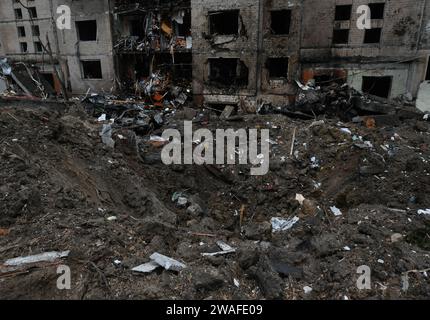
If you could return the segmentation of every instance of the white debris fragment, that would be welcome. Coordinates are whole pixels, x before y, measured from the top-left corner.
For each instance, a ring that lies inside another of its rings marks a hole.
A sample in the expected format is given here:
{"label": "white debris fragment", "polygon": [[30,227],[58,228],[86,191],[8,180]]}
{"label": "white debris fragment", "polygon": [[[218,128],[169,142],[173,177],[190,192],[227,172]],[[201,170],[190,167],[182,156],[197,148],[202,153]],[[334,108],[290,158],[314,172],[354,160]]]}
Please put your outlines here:
{"label": "white debris fragment", "polygon": [[330,209],[335,216],[342,216],[342,213],[340,209],[334,206],[330,207]]}
{"label": "white debris fragment", "polygon": [[352,133],[350,129],[346,128],[341,128],[340,131],[344,133],[348,133],[346,134],[352,135]]}
{"label": "white debris fragment", "polygon": [[385,262],[385,261],[381,259],[380,258],[377,262],[381,264],[384,264]]}
{"label": "white debris fragment", "polygon": [[296,194],[296,200],[301,204],[299,205],[303,205],[304,200],[305,202],[305,197],[301,194]]}
{"label": "white debris fragment", "polygon": [[117,217],[115,216],[111,216],[106,219],[109,221],[116,221],[117,219]]}
{"label": "white debris fragment", "polygon": [[52,262],[59,259],[67,257],[69,255],[70,251],[65,251],[61,252],[48,252],[36,255],[29,256],[23,257],[19,257],[7,260],[4,264],[6,266],[19,266],[24,264],[28,264],[42,262]]}
{"label": "white debris fragment", "polygon": [[299,217],[295,216],[295,217],[287,219],[276,217],[275,217],[271,219],[272,229],[273,233],[278,232],[286,231],[292,228],[300,219]]}
{"label": "white debris fragment", "polygon": [[430,215],[430,209],[426,209],[424,210],[418,210],[417,214],[418,213],[420,215]]}
{"label": "white debris fragment", "polygon": [[179,197],[177,201],[177,204],[180,206],[184,206],[188,203],[188,199],[184,197]]}
{"label": "white debris fragment", "polygon": [[107,115],[106,114],[102,114],[98,119],[99,122],[103,122],[107,120]]}
{"label": "white debris fragment", "polygon": [[122,264],[122,261],[118,260],[116,260],[115,259],[114,264],[118,266]]}
{"label": "white debris fragment", "polygon": [[343,249],[346,251],[351,251],[351,248],[349,246],[345,246]]}
{"label": "white debris fragment", "polygon": [[238,288],[240,287],[240,283],[235,277],[233,280],[235,286]]}
{"label": "white debris fragment", "polygon": [[305,286],[303,289],[305,294],[310,294],[313,290],[313,288],[309,286]]}
{"label": "white debris fragment", "polygon": [[150,262],[140,265],[132,269],[132,271],[138,272],[141,273],[150,273],[160,267],[160,265],[153,261],[150,261]]}
{"label": "white debris fragment", "polygon": [[311,167],[312,169],[316,169],[320,167],[320,161],[314,156],[315,157],[311,157],[310,162],[311,160]]}
{"label": "white debris fragment", "polygon": [[218,241],[216,242],[219,247],[224,251],[230,251],[235,249],[224,242],[222,241]]}
{"label": "white debris fragment", "polygon": [[236,251],[236,249],[230,246],[224,242],[222,241],[217,241],[217,245],[219,246],[222,251],[210,253],[202,253],[202,256],[213,256],[224,255],[237,252]]}
{"label": "white debris fragment", "polygon": [[153,253],[150,257],[151,260],[160,266],[167,270],[177,271],[178,272],[187,267],[186,266],[186,265],[178,261],[158,253]]}

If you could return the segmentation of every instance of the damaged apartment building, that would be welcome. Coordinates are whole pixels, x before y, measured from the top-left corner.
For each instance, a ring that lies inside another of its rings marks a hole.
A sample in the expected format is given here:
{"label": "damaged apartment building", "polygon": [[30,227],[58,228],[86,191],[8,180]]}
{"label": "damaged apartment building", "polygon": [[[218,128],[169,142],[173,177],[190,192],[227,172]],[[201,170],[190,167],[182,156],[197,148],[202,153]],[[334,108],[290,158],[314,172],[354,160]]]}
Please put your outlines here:
{"label": "damaged apartment building", "polygon": [[[78,94],[86,93],[89,88],[96,90],[112,90],[114,76],[113,55],[110,16],[110,1],[106,0],[91,1],[75,0],[48,0],[44,1],[32,0],[2,0],[0,4],[0,57],[6,57],[9,63],[13,64],[12,71],[19,71],[23,91],[31,90],[31,82],[43,82],[46,91],[61,92],[59,77],[62,81],[68,92]],[[56,21],[59,16],[56,9],[63,5],[70,6],[72,24],[70,30],[61,30],[57,28]],[[21,70],[25,64],[26,72]]]}
{"label": "damaged apartment building", "polygon": [[170,82],[181,83],[181,81],[189,82],[192,77],[192,48],[191,25],[191,8],[189,0],[177,1],[160,0],[156,1],[143,0],[139,1],[132,1],[116,0],[113,12],[113,26],[116,73],[118,77],[120,89],[124,91],[135,89],[139,90],[139,84],[145,85],[145,79],[151,78]]}
{"label": "damaged apartment building", "polygon": [[[385,98],[392,98],[409,93],[421,102],[430,99],[430,86],[426,80],[430,80],[429,56],[430,50],[430,8],[428,0],[278,0],[239,0],[235,1],[213,0],[96,0],[92,1],[70,0],[37,1],[33,0],[5,0],[0,2],[0,57],[7,57],[10,62],[34,66],[56,93],[60,92],[60,84],[57,77],[62,77],[69,93],[84,94],[90,89],[96,92],[118,91],[132,93],[147,89],[148,83],[171,82],[183,87],[191,81],[195,105],[210,105],[219,109],[226,105],[233,105],[252,112],[261,104],[268,103],[280,106],[295,101],[297,93],[297,80],[306,83],[313,78],[318,86],[333,81],[349,84],[357,90]],[[59,5],[69,5],[72,16],[72,30],[59,30],[54,26]],[[357,21],[362,14],[357,11],[362,4],[371,7],[371,29],[357,28]],[[52,58],[43,49],[49,44],[52,49]]]}
{"label": "damaged apartment building", "polygon": [[[264,0],[254,1],[240,0],[234,2],[193,0],[192,5],[193,10],[194,72],[194,94],[198,104],[234,104],[246,109],[252,109],[264,102],[281,105],[293,100],[296,94],[295,79],[306,83],[313,78],[317,85],[328,84],[332,81],[347,83],[359,91],[386,98],[392,98],[409,93],[415,97],[420,94],[426,97],[430,72],[428,68],[429,2],[425,0],[380,1],[374,0],[326,0],[278,1]],[[362,14],[358,10],[361,5],[368,5],[371,10],[371,28],[362,30],[357,27],[357,21]]]}
{"label": "damaged apartment building", "polygon": [[[305,0],[303,4],[302,34],[300,56],[302,72],[302,80],[316,79],[317,84],[334,80],[348,83],[359,91],[386,98],[392,98],[409,93],[417,97],[422,82],[429,80],[428,63],[428,44],[424,41],[428,36],[429,30],[428,26],[430,10],[429,1],[421,0],[386,1],[378,0],[329,0],[325,1]],[[360,5],[368,5],[371,10],[371,28],[362,30],[357,27],[357,21],[363,13],[358,13]]]}

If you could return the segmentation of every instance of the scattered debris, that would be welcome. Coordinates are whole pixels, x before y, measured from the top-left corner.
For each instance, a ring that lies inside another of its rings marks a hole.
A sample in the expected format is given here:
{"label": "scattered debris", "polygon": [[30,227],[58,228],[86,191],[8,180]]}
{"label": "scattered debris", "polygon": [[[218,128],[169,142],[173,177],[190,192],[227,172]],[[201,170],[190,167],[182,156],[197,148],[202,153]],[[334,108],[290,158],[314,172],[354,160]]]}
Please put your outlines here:
{"label": "scattered debris", "polygon": [[202,256],[213,256],[224,255],[237,252],[235,251],[237,250],[222,241],[217,241],[217,245],[219,246],[222,251],[211,253],[202,253]]}
{"label": "scattered debris", "polygon": [[430,209],[427,209],[423,210],[418,210],[418,214],[421,215],[430,215]]}
{"label": "scattered debris", "polygon": [[313,288],[309,286],[305,286],[303,289],[305,294],[307,295],[311,293],[313,290]]}
{"label": "scattered debris", "polygon": [[277,232],[281,232],[286,231],[292,228],[300,219],[299,217],[294,217],[287,219],[274,217],[274,218],[271,219],[272,228],[272,232],[276,233]]}
{"label": "scattered debris", "polygon": [[7,260],[4,263],[5,266],[17,266],[41,262],[53,262],[62,258],[68,257],[70,251],[64,251],[62,252],[48,252],[40,254],[29,256],[23,257],[19,257]]}
{"label": "scattered debris", "polygon": [[342,216],[342,213],[340,209],[334,206],[330,207],[330,209],[335,216]]}
{"label": "scattered debris", "polygon": [[150,273],[154,271],[158,268],[161,267],[159,264],[154,261],[150,261],[150,262],[140,265],[132,269],[132,271],[138,272],[141,273]]}

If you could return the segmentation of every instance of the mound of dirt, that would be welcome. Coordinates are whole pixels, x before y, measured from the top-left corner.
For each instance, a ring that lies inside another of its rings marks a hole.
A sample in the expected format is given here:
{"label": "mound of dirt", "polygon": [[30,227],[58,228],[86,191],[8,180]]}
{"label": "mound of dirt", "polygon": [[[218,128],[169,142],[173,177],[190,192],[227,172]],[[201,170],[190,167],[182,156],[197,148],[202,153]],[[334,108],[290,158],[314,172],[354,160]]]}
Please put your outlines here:
{"label": "mound of dirt", "polygon": [[[413,120],[404,121],[401,125],[372,128],[325,119],[317,122],[290,119],[282,115],[244,116],[243,121],[233,122],[222,121],[210,113],[202,114],[202,121],[195,122],[195,128],[268,128],[271,133],[270,172],[264,176],[250,176],[247,165],[204,166],[192,165],[165,166],[161,161],[159,146],[125,128],[113,128],[114,149],[105,145],[100,136],[102,124],[87,116],[79,107],[21,105],[0,107],[0,154],[2,166],[0,173],[0,251],[2,260],[46,252],[70,250],[70,255],[62,260],[13,271],[0,269],[0,299],[65,299],[300,299],[427,298],[430,293],[430,284],[425,270],[430,268],[430,217],[416,212],[430,208],[429,124]],[[160,268],[149,274],[133,273],[132,268],[147,262],[155,251],[184,263],[187,267],[182,272],[171,272]],[[57,290],[58,264],[70,266],[72,284],[70,290]],[[371,290],[357,289],[358,268],[364,264],[371,269]],[[271,222],[274,217],[285,219],[297,217],[298,221],[288,230],[274,233]],[[201,254],[221,251],[216,243],[221,240],[237,250],[233,253],[211,256]],[[182,129],[183,124],[180,113],[170,118],[164,128]],[[294,156],[290,157],[292,137],[295,129]],[[177,197],[186,199],[187,204],[177,205]],[[408,291],[401,281],[408,274]],[[296,200],[296,194],[304,195],[303,204]],[[342,211],[340,216],[333,214],[334,207]]]}

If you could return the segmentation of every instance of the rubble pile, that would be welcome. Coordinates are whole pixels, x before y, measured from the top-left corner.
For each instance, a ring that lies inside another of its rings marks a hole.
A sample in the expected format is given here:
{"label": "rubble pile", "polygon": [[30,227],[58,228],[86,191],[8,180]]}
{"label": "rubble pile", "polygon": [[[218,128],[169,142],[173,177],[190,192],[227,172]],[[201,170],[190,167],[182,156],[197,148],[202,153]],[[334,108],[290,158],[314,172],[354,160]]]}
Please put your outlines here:
{"label": "rubble pile", "polygon": [[[430,125],[426,120],[409,117],[389,125],[378,122],[349,122],[318,111],[311,119],[289,118],[282,114],[248,115],[224,116],[212,109],[197,110],[184,106],[169,113],[167,121],[159,122],[155,119],[166,108],[131,101],[119,103],[116,96],[88,96],[86,105],[102,108],[89,116],[80,105],[70,107],[2,102],[0,108],[0,156],[2,160],[0,195],[0,266],[1,298],[150,299],[299,299],[427,298],[430,290],[427,274],[430,263],[428,236],[430,232],[429,197]],[[172,128],[182,130],[184,119],[193,121],[194,129],[243,128],[270,129],[270,172],[264,176],[249,176],[249,165],[164,165],[160,159],[162,129]],[[349,89],[343,87],[337,97],[330,94],[331,90],[307,90],[325,96],[308,105],[319,108],[321,99],[332,103],[321,105],[336,114],[339,110],[349,118],[363,115],[349,112],[344,103],[350,104]],[[69,266],[73,273],[71,290],[56,290],[58,264]],[[371,290],[357,289],[358,268],[364,265],[372,270]],[[312,114],[296,106],[292,113]]]}
{"label": "rubble pile", "polygon": [[260,114],[281,113],[291,117],[303,119],[314,119],[318,116],[324,115],[331,118],[338,118],[344,121],[365,122],[369,125],[379,125],[393,124],[406,119],[421,119],[425,115],[416,108],[412,101],[412,97],[402,96],[394,100],[389,100],[375,96],[364,94],[350,87],[346,84],[339,84],[335,82],[323,87],[317,87],[311,82],[306,85],[304,85],[297,81],[298,87],[298,93],[295,103],[286,106],[282,108],[275,108],[269,104],[263,104],[259,107],[258,112]]}
{"label": "rubble pile", "polygon": [[6,58],[0,58],[0,96],[7,97],[25,96],[34,99],[41,99],[45,100],[50,97],[55,96],[55,92],[51,85],[45,80],[36,67],[22,62],[18,62],[11,65]]}

